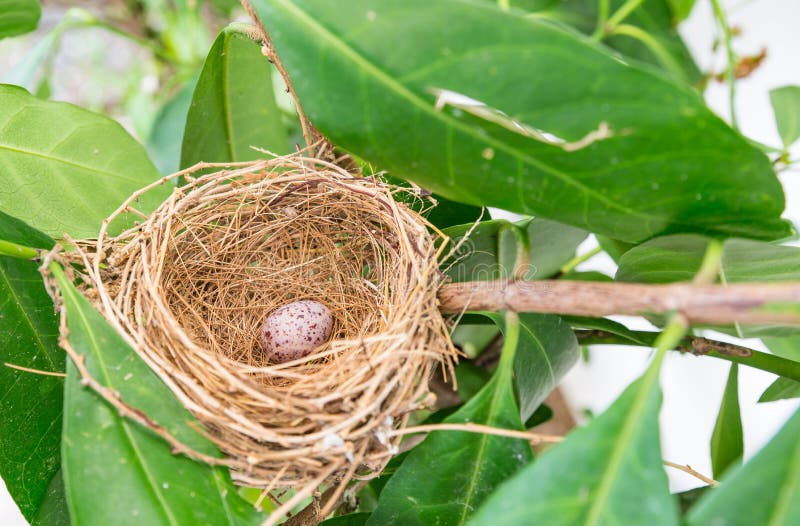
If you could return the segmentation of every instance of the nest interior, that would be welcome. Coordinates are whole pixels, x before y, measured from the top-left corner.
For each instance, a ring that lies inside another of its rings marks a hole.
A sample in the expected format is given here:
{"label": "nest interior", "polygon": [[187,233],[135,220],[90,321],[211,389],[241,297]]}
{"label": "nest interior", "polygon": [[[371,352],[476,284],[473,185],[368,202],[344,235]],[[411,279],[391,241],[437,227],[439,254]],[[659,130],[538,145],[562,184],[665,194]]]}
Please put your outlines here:
{"label": "nest interior", "polygon": [[[455,355],[447,327],[438,310],[436,295],[440,280],[435,236],[424,219],[393,197],[402,190],[371,178],[356,176],[335,165],[297,154],[227,168],[189,178],[189,183],[177,188],[166,202],[134,228],[112,238],[101,231],[98,240],[78,243],[93,301],[203,425],[224,453],[235,479],[252,487],[303,487],[298,496],[325,481],[343,484],[356,474],[365,475],[379,471],[396,451],[399,438],[391,432],[405,425],[409,413],[427,401],[427,381],[434,367],[450,368]],[[335,317],[332,339],[305,358],[282,364],[270,363],[259,343],[259,330],[266,317],[276,308],[303,298],[325,303]],[[135,207],[137,192],[109,220]]]}

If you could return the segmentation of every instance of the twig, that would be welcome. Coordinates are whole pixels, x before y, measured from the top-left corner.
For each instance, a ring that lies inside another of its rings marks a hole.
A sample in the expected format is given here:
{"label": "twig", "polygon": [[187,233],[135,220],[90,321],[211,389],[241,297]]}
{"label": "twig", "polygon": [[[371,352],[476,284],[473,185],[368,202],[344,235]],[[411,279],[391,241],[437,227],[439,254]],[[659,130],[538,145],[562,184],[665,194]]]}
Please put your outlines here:
{"label": "twig", "polygon": [[290,78],[275,50],[268,33],[264,25],[249,0],[241,0],[241,4],[255,24],[261,34],[263,41],[263,53],[275,67],[286,84],[287,90],[295,104],[307,148],[310,148],[318,142],[322,137],[320,133],[315,129],[304,112],[294,89]]}
{"label": "twig", "polygon": [[[689,352],[695,355],[714,357],[755,368],[788,378],[800,381],[800,363],[767,353],[758,351],[745,347],[702,337],[686,336],[675,350],[683,352]],[[602,330],[583,330],[579,329],[574,332],[582,345],[627,345],[647,347],[651,347],[658,333],[649,331],[631,331],[631,336],[627,337]]]}
{"label": "twig", "polygon": [[506,310],[598,317],[620,314],[632,315],[663,314],[678,311],[691,323],[710,324],[800,324],[800,309],[770,308],[800,303],[800,282],[766,283],[742,283],[725,286],[684,283],[659,285],[551,280],[527,281],[496,280],[445,284],[439,290],[440,309],[445,313],[457,313],[465,311],[495,311]]}
{"label": "twig", "polygon": [[719,486],[719,482],[698,472],[692,468],[688,465],[683,465],[675,463],[670,461],[664,460],[663,463],[666,466],[674,468],[684,472],[690,475],[695,477],[713,487]]}
{"label": "twig", "polygon": [[61,372],[46,371],[42,370],[25,367],[5,362],[4,366],[17,370],[31,373],[41,375],[47,376],[62,377],[60,378],[66,377],[66,374]]}
{"label": "twig", "polygon": [[438,424],[433,424],[414,426],[389,431],[385,434],[390,437],[419,433],[427,433],[435,431],[459,431],[522,439],[526,440],[533,445],[537,445],[547,443],[558,443],[564,440],[564,437],[560,436],[547,435],[517,430],[499,428],[480,424],[472,423],[456,424],[458,423],[442,423]]}

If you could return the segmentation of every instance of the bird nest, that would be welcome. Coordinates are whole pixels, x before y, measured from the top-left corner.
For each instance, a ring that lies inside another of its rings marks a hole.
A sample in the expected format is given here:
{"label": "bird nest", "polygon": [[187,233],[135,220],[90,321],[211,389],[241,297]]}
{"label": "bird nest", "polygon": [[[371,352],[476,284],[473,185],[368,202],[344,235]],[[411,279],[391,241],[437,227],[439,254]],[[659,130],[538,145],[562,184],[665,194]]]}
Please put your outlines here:
{"label": "bird nest", "polygon": [[[441,365],[448,373],[456,354],[437,306],[439,235],[420,215],[396,199],[403,190],[372,178],[353,175],[334,164],[297,155],[232,165],[206,165],[179,173],[185,180],[159,208],[134,227],[113,238],[102,229],[98,239],[75,244],[86,269],[86,294],[197,418],[223,452],[237,482],[267,489],[293,487],[306,496],[323,482],[344,484],[354,476],[378,473],[397,450],[400,432],[411,412],[429,402],[427,382],[434,368]],[[273,310],[298,299],[322,302],[333,313],[332,339],[305,357],[286,363],[271,363],[260,342],[259,329]],[[104,225],[129,212],[145,189],[133,195]]]}

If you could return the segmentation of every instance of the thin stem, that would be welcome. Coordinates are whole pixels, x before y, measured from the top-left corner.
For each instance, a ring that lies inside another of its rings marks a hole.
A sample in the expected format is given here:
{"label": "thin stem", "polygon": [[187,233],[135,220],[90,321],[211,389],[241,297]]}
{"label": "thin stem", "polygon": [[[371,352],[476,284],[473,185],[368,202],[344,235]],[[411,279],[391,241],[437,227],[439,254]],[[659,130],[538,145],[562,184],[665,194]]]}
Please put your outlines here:
{"label": "thin stem", "polygon": [[600,41],[606,35],[606,27],[610,8],[609,4],[609,0],[598,0],[598,18],[596,27],[591,37],[593,40]]}
{"label": "thin stem", "polygon": [[706,284],[715,282],[717,277],[720,273],[722,267],[723,245],[721,241],[714,239],[707,246],[700,268],[695,275],[693,279],[693,283],[698,284]]}
{"label": "thin stem", "polygon": [[603,34],[603,38],[611,32],[636,9],[643,3],[643,0],[627,0],[620,8],[611,15],[604,27]]}
{"label": "thin stem", "polygon": [[39,256],[39,252],[37,249],[25,246],[8,241],[0,240],[0,255],[4,256],[8,256],[21,259],[34,259]]}
{"label": "thin stem", "polygon": [[647,32],[636,26],[628,24],[621,24],[611,29],[609,34],[627,36],[635,39],[639,41],[647,47],[670,74],[678,78],[685,79],[683,71],[678,64],[660,42]]}
{"label": "thin stem", "polygon": [[728,67],[726,73],[726,77],[729,89],[729,97],[730,117],[731,125],[734,129],[739,130],[735,106],[735,81],[736,83],[735,71],[737,60],[732,44],[732,34],[725,15],[719,0],[711,0],[715,16],[723,33],[723,37],[727,55],[728,63]]}
{"label": "thin stem", "polygon": [[[699,337],[685,336],[672,350],[712,357],[758,369],[791,379],[800,381],[800,363],[777,356],[740,346]],[[648,349],[643,344],[653,344],[659,333],[648,331],[631,331],[631,335],[636,340],[604,331],[590,330],[576,330],[576,335],[581,345],[624,345]]]}
{"label": "thin stem", "polygon": [[598,246],[585,253],[577,256],[572,259],[562,266],[560,270],[561,274],[565,274],[574,270],[577,266],[593,257],[601,252],[602,252],[602,247]]}

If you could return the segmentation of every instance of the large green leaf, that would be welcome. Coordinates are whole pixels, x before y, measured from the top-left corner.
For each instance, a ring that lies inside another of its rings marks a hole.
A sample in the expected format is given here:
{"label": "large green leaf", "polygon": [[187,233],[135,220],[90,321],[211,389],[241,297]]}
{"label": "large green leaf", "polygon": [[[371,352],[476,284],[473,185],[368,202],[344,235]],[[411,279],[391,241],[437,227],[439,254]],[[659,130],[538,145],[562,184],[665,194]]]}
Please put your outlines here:
{"label": "large green leaf", "polygon": [[[570,326],[557,316],[528,313],[519,313],[520,329],[519,341],[514,363],[514,382],[522,421],[527,421],[545,399],[578,360],[580,356],[579,344]],[[503,317],[499,314],[492,313],[487,315],[506,333]]]}
{"label": "large green leaf", "polygon": [[[789,234],[789,224],[778,218],[785,205],[782,190],[767,157],[707,109],[699,94],[650,71],[627,65],[612,54],[571,31],[517,11],[505,12],[490,4],[458,0],[394,0],[333,3],[322,0],[256,0],[256,6],[289,73],[303,108],[316,126],[338,144],[374,164],[450,199],[550,218],[631,243],[667,232],[692,231],[775,239]],[[555,136],[576,143],[605,123],[614,135],[570,152],[555,144]]]}
{"label": "large green leaf", "polygon": [[[159,175],[142,146],[132,139],[119,124],[108,118],[65,103],[42,101],[17,86],[0,85],[0,170],[3,174],[3,183],[0,187],[0,210],[26,221],[49,235],[59,237],[65,232],[74,237],[96,236],[103,220],[136,190],[156,180]],[[171,192],[167,186],[161,186],[143,196],[137,204],[137,209],[145,213],[152,211]],[[133,221],[130,217],[127,222],[117,222],[110,230],[119,229]]]}
{"label": "large green leaf", "polygon": [[[544,279],[557,273],[562,265],[574,257],[577,248],[587,235],[585,231],[546,219],[534,218],[515,223],[504,220],[483,221],[476,226],[472,224],[458,225],[444,229],[444,233],[452,239],[452,246],[461,245],[450,260],[444,262],[442,266],[449,278],[455,282],[495,279],[512,276],[517,265],[525,265],[522,274],[527,279]],[[463,238],[468,235],[467,239],[462,243]]]}
{"label": "large green leaf", "polygon": [[[64,353],[57,346],[58,320],[52,302],[45,289],[35,262],[4,257],[0,257],[0,391],[0,473],[10,493],[26,518],[31,521],[41,508],[51,481],[59,470],[63,379],[14,369],[7,367],[5,363],[56,373],[64,371]],[[54,242],[18,220],[0,213],[0,239],[30,246],[47,248]]]}
{"label": "large green leaf", "polygon": [[67,504],[62,473],[60,469],[52,478],[40,507],[36,515],[30,522],[32,526],[71,526],[71,521]]}
{"label": "large green leaf", "polygon": [[[628,35],[613,35],[605,39],[604,43],[627,57],[650,63],[663,69],[677,79],[692,84],[697,83],[701,78],[701,73],[673,23],[675,16],[670,7],[670,0],[644,0],[622,23],[643,30],[647,35],[643,41]],[[586,34],[592,34],[596,29],[598,17],[598,0],[564,0],[557,2],[547,2],[536,10],[537,13],[566,23]],[[609,13],[613,13],[624,4],[626,0],[610,0],[609,5]]]}
{"label": "large green leaf", "polygon": [[253,160],[265,155],[250,148],[254,146],[282,154],[289,151],[289,140],[276,104],[272,84],[270,64],[261,52],[260,45],[235,27],[230,25],[221,32],[210,49],[195,89],[186,122],[180,165],[185,168],[201,161],[220,162]]}
{"label": "large green leaf", "polygon": [[774,111],[777,128],[782,141],[786,149],[800,137],[800,86],[785,86],[770,91],[770,99]]}
{"label": "large green leaf", "polygon": [[712,434],[710,446],[712,467],[715,478],[720,478],[727,469],[742,458],[744,449],[743,440],[743,433],[738,390],[738,364],[732,363],[715,425]]}
{"label": "large green leaf", "polygon": [[33,31],[37,26],[41,13],[41,8],[38,0],[0,0],[0,38],[8,37]]}
{"label": "large green leaf", "polygon": [[544,452],[542,456],[500,487],[478,511],[469,524],[473,526],[535,525],[544,524],[551,526],[639,524],[653,526],[678,526],[676,503],[669,493],[667,478],[662,466],[659,443],[658,418],[661,396],[657,380],[657,370],[650,369],[643,378],[630,386],[608,410],[585,427],[573,431],[564,442]]}
{"label": "large green leaf", "polygon": [[181,151],[187,116],[197,81],[197,79],[193,79],[182,88],[161,108],[156,116],[146,144],[147,149],[154,163],[162,174],[170,174],[180,170]]}
{"label": "large green leaf", "polygon": [[[205,465],[186,457],[173,455],[168,444],[147,429],[127,419],[83,384],[72,360],[67,363],[67,378],[65,387],[62,462],[68,506],[74,524],[157,525],[211,524],[216,525],[257,525],[265,518],[239,496],[226,470]],[[70,345],[85,359],[85,365],[97,381],[120,394],[121,400],[141,411],[183,443],[202,453],[219,456],[217,449],[193,427],[198,425],[168,389],[96,310],[78,292],[58,267],[51,267],[57,279],[66,311]]]}
{"label": "large green leaf", "polygon": [[719,487],[708,492],[690,512],[687,523],[691,526],[705,526],[718,524],[728,526],[752,526],[756,525],[789,526],[800,524],[800,411],[797,411],[772,440],[746,464],[731,472]]}
{"label": "large green leaf", "polygon": [[[367,523],[371,526],[401,525],[405,526],[438,524],[442,526],[463,524],[494,487],[514,473],[533,457],[529,444],[523,440],[465,432],[435,431],[411,452],[381,492],[378,505]],[[445,419],[446,424],[470,422],[517,430],[524,428],[515,399],[512,376],[514,357],[520,332],[519,322],[511,313],[505,324],[505,342],[499,365],[492,378],[480,392],[455,413]]]}

